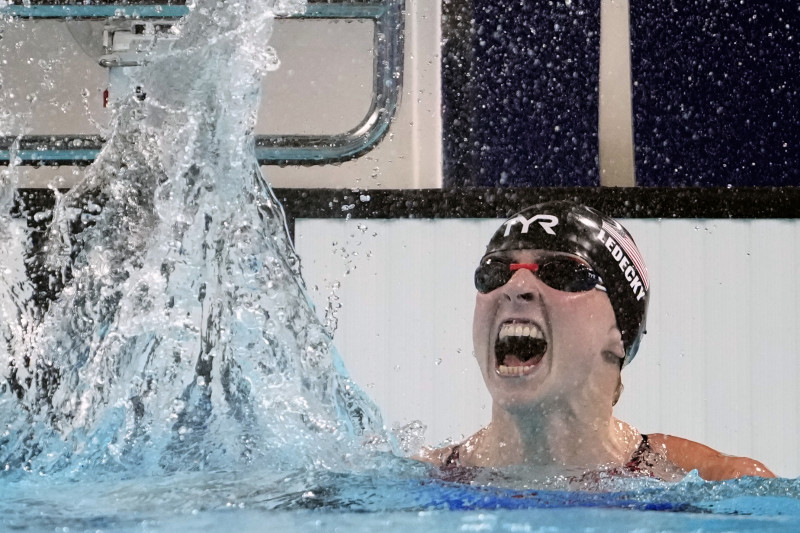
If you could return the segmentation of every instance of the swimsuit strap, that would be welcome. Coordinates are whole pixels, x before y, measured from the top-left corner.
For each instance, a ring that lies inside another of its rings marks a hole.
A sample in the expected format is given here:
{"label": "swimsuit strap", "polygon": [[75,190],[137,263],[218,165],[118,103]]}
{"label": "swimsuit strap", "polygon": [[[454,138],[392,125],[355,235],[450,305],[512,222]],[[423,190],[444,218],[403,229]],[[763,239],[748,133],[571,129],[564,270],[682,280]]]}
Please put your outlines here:
{"label": "swimsuit strap", "polygon": [[652,452],[652,449],[646,434],[641,434],[642,439],[639,445],[633,454],[629,462],[624,467],[635,470],[642,469],[643,466],[654,466],[646,461],[646,456]]}
{"label": "swimsuit strap", "polygon": [[452,449],[450,453],[444,461],[443,466],[446,467],[460,467],[460,462],[459,457],[461,444],[456,444]]}

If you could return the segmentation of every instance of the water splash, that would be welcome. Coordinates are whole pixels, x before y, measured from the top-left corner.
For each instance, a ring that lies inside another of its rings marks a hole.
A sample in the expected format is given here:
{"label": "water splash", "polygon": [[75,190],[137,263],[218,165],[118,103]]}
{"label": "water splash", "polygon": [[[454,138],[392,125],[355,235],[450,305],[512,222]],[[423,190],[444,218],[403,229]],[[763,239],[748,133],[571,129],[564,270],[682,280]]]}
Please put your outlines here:
{"label": "water splash", "polygon": [[301,1],[247,0],[234,2],[198,2],[175,29],[179,36],[168,53],[151,56],[141,75],[146,98],[124,97],[114,111],[113,135],[83,181],[58,200],[43,253],[63,291],[42,316],[34,317],[19,303],[16,320],[33,324],[22,335],[7,336],[9,355],[3,358],[0,453],[7,470],[75,473],[90,470],[146,473],[180,470],[216,470],[249,464],[279,470],[316,466],[328,468],[358,463],[364,440],[387,443],[377,409],[346,376],[328,332],[317,319],[299,275],[299,262],[287,234],[283,213],[256,163],[252,138],[262,74],[275,66],[274,52],[266,46],[275,16],[305,8]]}

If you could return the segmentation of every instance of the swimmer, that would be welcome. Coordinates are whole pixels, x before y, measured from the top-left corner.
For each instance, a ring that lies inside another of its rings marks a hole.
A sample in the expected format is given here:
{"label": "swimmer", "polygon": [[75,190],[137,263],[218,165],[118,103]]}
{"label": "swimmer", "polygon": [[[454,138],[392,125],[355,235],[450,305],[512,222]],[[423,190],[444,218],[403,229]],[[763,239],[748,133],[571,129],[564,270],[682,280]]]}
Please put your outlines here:
{"label": "swimmer", "polygon": [[728,456],[701,444],[667,434],[642,434],[630,425],[614,417],[612,412],[622,390],[621,369],[635,357],[644,329],[650,290],[646,267],[630,234],[616,221],[588,207],[568,202],[551,202],[527,208],[503,223],[493,236],[474,275],[477,292],[473,325],[474,352],[492,401],[492,418],[489,425],[459,444],[438,449],[425,449],[418,458],[441,467],[499,467],[521,464],[565,471],[608,471],[676,480],[695,468],[704,480],[719,480],[750,476],[775,477],[763,464],[750,458]]}

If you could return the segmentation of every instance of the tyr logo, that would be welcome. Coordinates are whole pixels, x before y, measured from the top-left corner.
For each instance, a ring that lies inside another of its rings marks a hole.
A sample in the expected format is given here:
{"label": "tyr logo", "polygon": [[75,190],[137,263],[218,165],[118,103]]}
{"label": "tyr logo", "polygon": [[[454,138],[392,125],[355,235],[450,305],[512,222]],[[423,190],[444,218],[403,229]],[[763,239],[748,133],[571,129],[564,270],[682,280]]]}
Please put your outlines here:
{"label": "tyr logo", "polygon": [[509,236],[512,228],[516,223],[522,224],[521,233],[525,234],[528,233],[529,227],[532,223],[538,221],[539,224],[545,232],[551,235],[555,235],[553,228],[559,223],[558,218],[552,215],[544,215],[540,214],[528,219],[521,215],[509,220],[505,223],[506,227],[504,237]]}

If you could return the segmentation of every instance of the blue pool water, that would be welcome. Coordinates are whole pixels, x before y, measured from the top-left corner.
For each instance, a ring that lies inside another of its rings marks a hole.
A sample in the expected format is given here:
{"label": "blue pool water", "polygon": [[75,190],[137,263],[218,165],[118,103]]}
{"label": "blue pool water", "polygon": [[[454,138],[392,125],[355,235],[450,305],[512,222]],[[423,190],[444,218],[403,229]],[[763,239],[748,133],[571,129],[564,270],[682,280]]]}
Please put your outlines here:
{"label": "blue pool water", "polygon": [[50,230],[41,259],[61,293],[46,309],[36,308],[19,245],[29,237],[8,215],[13,197],[8,186],[0,196],[0,257],[7,273],[0,280],[2,309],[0,356],[0,466],[0,529],[40,531],[313,530],[478,531],[759,530],[800,528],[800,482],[782,479],[707,483],[692,475],[677,484],[596,475],[590,482],[542,475],[530,470],[442,472],[398,456],[397,438],[384,428],[377,408],[348,377],[325,329],[310,305],[280,207],[254,161],[251,131],[259,98],[259,78],[276,63],[266,44],[275,11],[304,8],[299,1],[241,0],[234,9],[214,2],[199,2],[176,30],[181,37],[167,54],[151,57],[142,74],[147,99],[122,98],[114,112],[114,133],[83,182],[62,198],[49,216]]}
{"label": "blue pool water", "polygon": [[726,531],[796,530],[800,525],[800,501],[797,482],[790,480],[744,480],[710,484],[693,477],[673,485],[653,483],[602,492],[520,489],[467,485],[434,479],[417,465],[402,471],[394,460],[394,468],[351,473],[297,471],[289,473],[261,472],[183,473],[147,478],[48,483],[40,480],[6,484],[0,494],[0,527],[5,530],[58,531],[164,531],[187,530],[224,531],[236,530],[403,531],[409,530],[452,531]]}

